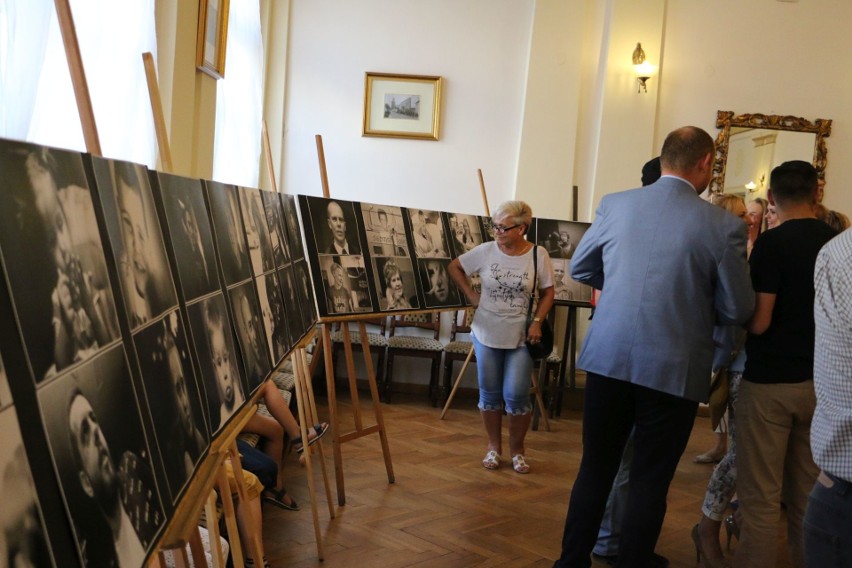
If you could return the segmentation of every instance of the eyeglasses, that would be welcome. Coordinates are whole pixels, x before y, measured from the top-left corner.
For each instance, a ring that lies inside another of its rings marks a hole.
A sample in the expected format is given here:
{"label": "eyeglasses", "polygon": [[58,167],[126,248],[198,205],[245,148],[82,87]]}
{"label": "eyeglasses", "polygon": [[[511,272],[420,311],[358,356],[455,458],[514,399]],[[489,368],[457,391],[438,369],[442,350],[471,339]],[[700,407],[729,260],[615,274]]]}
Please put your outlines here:
{"label": "eyeglasses", "polygon": [[515,224],[517,225],[506,227],[507,226],[498,225],[494,225],[493,228],[494,232],[499,234],[503,234],[507,232],[508,231],[512,230],[521,226],[521,224]]}

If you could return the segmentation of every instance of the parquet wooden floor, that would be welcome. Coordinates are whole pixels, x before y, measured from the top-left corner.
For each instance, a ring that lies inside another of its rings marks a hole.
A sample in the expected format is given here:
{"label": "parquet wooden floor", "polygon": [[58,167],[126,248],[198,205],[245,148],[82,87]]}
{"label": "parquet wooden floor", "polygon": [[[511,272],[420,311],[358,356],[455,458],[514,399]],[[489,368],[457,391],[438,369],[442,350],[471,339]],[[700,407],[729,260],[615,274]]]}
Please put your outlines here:
{"label": "parquet wooden floor", "polygon": [[[440,409],[430,407],[426,396],[398,394],[392,404],[383,406],[396,482],[388,485],[378,434],[342,444],[347,503],[337,509],[337,519],[329,520],[318,459],[313,457],[325,554],[324,562],[318,562],[305,470],[291,455],[284,466],[288,490],[301,505],[301,512],[288,512],[264,505],[264,541],[268,558],[273,567],[472,567],[550,567],[558,555],[569,495],[581,457],[581,414],[568,411],[552,422],[553,432],[531,431],[527,439],[527,457],[533,471],[527,475],[516,474],[507,463],[498,471],[486,471],[479,463],[485,452],[485,437],[474,399],[458,397],[444,421],[439,420]],[[712,446],[712,434],[708,419],[699,416],[670,490],[667,515],[656,551],[670,559],[672,568],[697,566],[689,530],[697,521],[711,466],[692,464],[692,458]],[[343,431],[351,430],[353,422],[348,396],[340,392],[337,402]],[[331,441],[324,442],[334,504],[336,500]],[[361,395],[365,427],[374,423],[372,411]],[[789,566],[785,549],[781,551],[779,567]],[[321,416],[325,415],[324,398],[317,398]]]}

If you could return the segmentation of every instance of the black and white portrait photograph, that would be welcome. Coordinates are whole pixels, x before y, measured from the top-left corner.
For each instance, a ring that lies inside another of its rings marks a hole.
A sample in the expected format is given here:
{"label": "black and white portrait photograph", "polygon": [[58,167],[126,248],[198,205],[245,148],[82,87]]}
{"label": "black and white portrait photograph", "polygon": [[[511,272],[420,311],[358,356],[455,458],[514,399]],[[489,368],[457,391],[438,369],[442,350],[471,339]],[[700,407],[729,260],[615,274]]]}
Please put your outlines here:
{"label": "black and white portrait photograph", "polygon": [[552,259],[571,259],[580,240],[590,225],[586,223],[544,219],[536,219],[536,229],[535,242],[546,249]]}
{"label": "black and white portrait photograph", "polygon": [[463,254],[483,242],[482,232],[480,226],[478,217],[474,215],[451,213],[446,213],[450,234],[450,239],[455,256]]}
{"label": "black and white portrait photograph", "polygon": [[242,380],[238,369],[236,349],[223,295],[215,294],[189,306],[187,310],[189,314],[192,337],[198,360],[208,406],[208,415],[212,432],[218,432],[245,402]]}
{"label": "black and white portrait photograph", "polygon": [[316,322],[317,318],[315,298],[311,281],[306,261],[302,260],[293,263],[298,297],[301,308],[306,331]]}
{"label": "black and white portrait photograph", "polygon": [[251,275],[251,270],[244,232],[243,232],[238,193],[238,189],[233,185],[210,181],[205,181],[211,219],[218,249],[219,257],[226,286],[248,279]]}
{"label": "black and white portrait photograph", "polygon": [[240,187],[239,192],[243,219],[243,223],[251,261],[253,275],[257,276],[274,268],[274,262],[269,230],[259,189]]}
{"label": "black and white portrait photograph", "polygon": [[261,194],[270,235],[273,257],[276,268],[290,262],[290,257],[289,246],[284,233],[283,212],[280,200],[276,192],[260,190]]}
{"label": "black and white portrait photograph", "polygon": [[483,230],[483,241],[488,242],[493,241],[495,237],[494,238],[493,222],[492,218],[488,216],[481,216],[479,217]]}
{"label": "black and white portrait photograph", "polygon": [[445,234],[440,212],[420,209],[408,209],[415,250],[416,258],[450,258],[448,244]]}
{"label": "black and white portrait photograph", "polygon": [[0,509],[0,565],[10,567],[50,567],[56,565],[50,551],[44,520],[38,500],[29,463],[26,456],[15,408],[10,407],[0,412],[0,429],[3,433],[0,443],[0,499],[3,505]]}
{"label": "black and white portrait photograph", "polygon": [[282,293],[283,303],[285,307],[286,323],[291,345],[296,343],[306,331],[306,325],[300,307],[294,276],[294,272],[292,266],[287,266],[278,270],[278,278]]}
{"label": "black and white portrait photograph", "polygon": [[409,256],[408,246],[405,233],[402,210],[398,207],[361,203],[360,205],[362,217],[364,224],[369,251],[372,256]]}
{"label": "black and white portrait photograph", "polygon": [[403,257],[373,257],[372,261],[374,272],[374,279],[377,284],[378,292],[379,310],[384,311],[411,309],[416,309],[420,307],[417,296],[416,279],[411,260]]}
{"label": "black and white portrait photograph", "polygon": [[262,312],[255,294],[253,282],[247,282],[232,288],[228,291],[234,317],[239,348],[247,379],[248,392],[252,392],[256,389],[269,373],[271,369],[271,361],[262,319]]}
{"label": "black and white portrait photograph", "polygon": [[386,93],[384,96],[384,106],[385,108],[384,117],[390,119],[396,119],[415,120],[419,119],[420,113],[420,95],[414,94],[398,94]]}
{"label": "black and white portrait photograph", "polygon": [[200,180],[187,178],[158,172],[156,176],[158,180],[177,266],[178,277],[184,296],[184,300],[188,302],[220,288],[216,265],[212,232],[204,201],[203,189]]}
{"label": "black and white portrait photograph", "polygon": [[134,329],[177,305],[174,284],[167,260],[166,251],[152,195],[147,170],[144,166],[128,162],[92,157],[93,169],[110,241],[118,270],[119,279],[131,329]]}
{"label": "black and white portrait photograph", "polygon": [[329,315],[364,312],[372,311],[372,305],[369,294],[367,276],[362,256],[348,256],[320,255],[319,260],[323,281],[327,310]]}
{"label": "black and white portrait photograph", "polygon": [[151,454],[146,442],[123,347],[118,345],[100,353],[68,373],[39,390],[38,399],[51,452],[70,520],[75,532],[76,544],[86,566],[141,566],[165,522],[160,496],[153,473]]}
{"label": "black and white portrait photograph", "polygon": [[283,219],[285,223],[290,251],[292,260],[304,259],[304,248],[301,230],[298,219],[296,199],[291,195],[280,194],[280,199],[282,204],[284,215]]}
{"label": "black and white portrait photograph", "polygon": [[557,303],[566,304],[575,304],[590,305],[592,294],[592,287],[573,280],[570,276],[570,260],[557,258],[551,260],[554,274],[554,299]]}
{"label": "black and white portrait photograph", "polygon": [[272,271],[256,279],[258,294],[263,322],[273,366],[278,364],[286,354],[290,346],[289,337],[279,281],[276,272]]}
{"label": "black and white portrait photograph", "polygon": [[317,254],[350,255],[360,255],[361,251],[354,205],[352,202],[314,197],[307,197]]}
{"label": "black and white portrait photograph", "polygon": [[175,310],[132,335],[142,376],[142,381],[169,487],[170,503],[175,504],[186,483],[191,477],[199,460],[204,454],[209,443],[209,435],[204,417],[203,399],[194,374],[184,328],[178,311]]}
{"label": "black and white portrait photograph", "polygon": [[449,259],[422,259],[417,261],[421,282],[424,292],[425,303],[427,308],[446,307],[460,305],[460,295],[455,285],[451,282],[447,269]]}
{"label": "black and white portrait photograph", "polygon": [[8,279],[18,321],[36,382],[54,376],[67,367],[85,360],[119,337],[119,328],[92,196],[87,183],[80,154],[23,143],[3,140],[0,145],[0,249],[4,269]]}

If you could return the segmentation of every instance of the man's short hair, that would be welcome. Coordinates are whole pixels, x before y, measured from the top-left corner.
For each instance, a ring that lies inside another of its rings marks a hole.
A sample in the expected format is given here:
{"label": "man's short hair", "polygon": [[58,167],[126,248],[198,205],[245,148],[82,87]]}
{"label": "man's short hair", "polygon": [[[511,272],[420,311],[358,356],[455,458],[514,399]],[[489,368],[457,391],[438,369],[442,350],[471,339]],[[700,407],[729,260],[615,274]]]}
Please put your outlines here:
{"label": "man's short hair", "polygon": [[817,186],[818,175],[813,165],[808,162],[800,160],[791,160],[783,163],[772,170],[770,177],[770,189],[775,202],[782,207],[789,204],[810,203],[814,199]]}
{"label": "man's short hair", "polygon": [[675,130],[669,133],[664,142],[660,157],[661,166],[665,169],[675,172],[683,173],[691,171],[694,166],[709,153],[714,153],[714,143],[712,137],[703,129],[693,126],[687,126]]}

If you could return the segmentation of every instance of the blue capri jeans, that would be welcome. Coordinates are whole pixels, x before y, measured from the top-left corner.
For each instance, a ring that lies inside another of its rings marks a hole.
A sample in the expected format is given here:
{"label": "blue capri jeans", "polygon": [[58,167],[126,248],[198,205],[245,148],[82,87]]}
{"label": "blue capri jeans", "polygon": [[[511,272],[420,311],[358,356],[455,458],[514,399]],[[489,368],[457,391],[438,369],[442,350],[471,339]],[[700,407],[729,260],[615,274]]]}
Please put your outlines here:
{"label": "blue capri jeans", "polygon": [[479,410],[497,411],[502,410],[504,400],[507,414],[514,415],[521,415],[529,413],[531,409],[529,392],[531,385],[531,375],[533,368],[533,361],[524,345],[514,349],[491,348],[481,344],[474,336],[473,341],[476,356],[480,397],[478,405]]}

